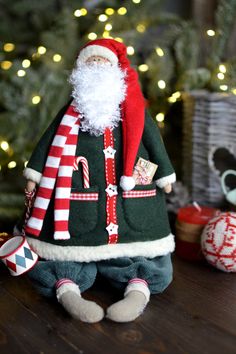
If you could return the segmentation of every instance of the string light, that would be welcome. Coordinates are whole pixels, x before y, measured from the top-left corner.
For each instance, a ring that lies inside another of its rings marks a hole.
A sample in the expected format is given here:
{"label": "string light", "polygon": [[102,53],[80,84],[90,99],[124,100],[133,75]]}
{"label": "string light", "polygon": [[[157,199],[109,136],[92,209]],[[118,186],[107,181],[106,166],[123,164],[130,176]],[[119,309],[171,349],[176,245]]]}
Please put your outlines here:
{"label": "string light", "polygon": [[177,100],[178,99],[181,97],[181,93],[178,91],[174,92],[168,99],[168,102],[171,103],[175,103]]}
{"label": "string light", "polygon": [[226,73],[226,66],[224,64],[220,64],[219,67],[219,71],[222,73]]}
{"label": "string light", "polygon": [[15,45],[12,43],[5,43],[3,47],[3,50],[6,52],[10,52],[14,50],[15,49]]}
{"label": "string light", "polygon": [[74,11],[74,16],[77,17],[86,16],[88,12],[87,9],[83,8],[79,9],[78,9]]}
{"label": "string light", "polygon": [[108,18],[108,16],[104,14],[100,14],[102,15],[99,15],[98,20],[101,22],[105,22]]}
{"label": "string light", "polygon": [[210,29],[206,31],[207,35],[211,37],[215,36],[215,31],[211,29]]}
{"label": "string light", "polygon": [[123,43],[123,39],[119,37],[115,37],[115,40],[121,43]]}
{"label": "string light", "polygon": [[30,60],[26,59],[25,58],[22,62],[22,66],[23,68],[27,68],[30,67],[31,63]]}
{"label": "string light", "polygon": [[165,89],[166,85],[165,81],[163,80],[159,80],[157,84],[160,89]]}
{"label": "string light", "polygon": [[112,24],[111,23],[107,23],[105,26],[105,30],[108,31],[112,30]]}
{"label": "string light", "polygon": [[165,117],[164,113],[160,112],[162,113],[158,113],[156,116],[156,120],[159,122],[163,122]]}
{"label": "string light", "polygon": [[219,72],[217,75],[218,79],[223,80],[225,76],[222,72]]}
{"label": "string light", "polygon": [[227,91],[228,90],[228,86],[226,85],[220,85],[220,89],[223,91]]}
{"label": "string light", "polygon": [[230,91],[235,95],[236,95],[236,88],[234,88]]}
{"label": "string light", "polygon": [[88,39],[93,40],[97,38],[97,34],[93,32],[92,32],[88,34]]}
{"label": "string light", "polygon": [[9,149],[9,145],[7,141],[2,141],[0,145],[1,149],[5,151],[8,151]]}
{"label": "string light", "polygon": [[156,50],[157,55],[161,57],[164,56],[164,51],[161,49],[163,48],[157,47]]}
{"label": "string light", "polygon": [[171,96],[169,97],[168,98],[168,102],[171,103],[175,103],[177,100],[175,97]]}
{"label": "string light", "polygon": [[26,74],[25,70],[18,70],[17,72],[17,76],[20,77],[24,77]]}
{"label": "string light", "polygon": [[82,16],[81,12],[82,11],[78,9],[74,11],[74,15],[75,17],[79,17]]}
{"label": "string light", "polygon": [[41,97],[37,95],[35,96],[33,96],[32,98],[32,102],[35,106],[36,105],[41,101]]}
{"label": "string light", "polygon": [[109,15],[109,16],[114,14],[115,10],[112,8],[107,8],[105,11],[106,14]]}
{"label": "string light", "polygon": [[140,0],[131,0],[134,2],[132,3],[138,4],[142,1]]}
{"label": "string light", "polygon": [[176,98],[177,99],[181,97],[181,92],[179,91],[177,91],[173,93],[172,96]]}
{"label": "string light", "polygon": [[127,54],[129,55],[133,55],[135,52],[134,48],[132,46],[128,46],[127,49]]}
{"label": "string light", "polygon": [[147,64],[142,64],[138,66],[139,71],[144,72],[148,71],[149,68]]}
{"label": "string light", "polygon": [[56,62],[60,62],[62,58],[60,54],[55,54],[53,57],[53,61]]}
{"label": "string light", "polygon": [[104,31],[103,34],[103,38],[110,38],[110,34],[109,31]]}
{"label": "string light", "polygon": [[2,62],[1,63],[1,67],[3,70],[7,70],[11,68],[12,66],[12,62],[8,61],[4,61]]}
{"label": "string light", "polygon": [[35,60],[39,58],[41,54],[38,52],[37,53],[33,53],[32,55],[32,59]]}
{"label": "string light", "polygon": [[141,33],[145,32],[146,28],[147,27],[143,24],[139,24],[136,26],[136,30]]}
{"label": "string light", "polygon": [[8,168],[11,169],[15,168],[17,164],[16,165],[16,161],[10,161],[8,164]]}
{"label": "string light", "polygon": [[117,12],[119,15],[125,15],[127,13],[127,9],[124,7],[122,7],[118,9]]}
{"label": "string light", "polygon": [[38,54],[42,55],[46,53],[47,49],[43,46],[39,46],[37,50]]}

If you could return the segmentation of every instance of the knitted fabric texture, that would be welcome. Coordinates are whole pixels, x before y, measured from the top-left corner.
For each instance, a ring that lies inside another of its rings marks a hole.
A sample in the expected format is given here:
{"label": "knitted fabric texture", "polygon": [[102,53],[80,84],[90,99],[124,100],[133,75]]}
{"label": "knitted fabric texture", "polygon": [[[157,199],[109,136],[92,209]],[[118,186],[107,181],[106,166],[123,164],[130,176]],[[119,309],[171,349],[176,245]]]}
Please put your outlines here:
{"label": "knitted fabric texture", "polygon": [[55,197],[54,222],[54,239],[69,239],[70,235],[68,229],[68,225],[70,201],[71,183],[74,162],[79,129],[78,112],[75,112],[73,106],[70,105],[62,119],[50,148],[34,205],[32,215],[28,221],[25,229],[26,233],[36,236],[39,236],[53,191],[56,184]]}
{"label": "knitted fabric texture", "polygon": [[110,284],[120,291],[125,291],[129,281],[135,278],[140,278],[146,281],[151,294],[155,294],[163,292],[172,281],[173,272],[170,253],[169,255],[153,258],[155,259],[148,259],[144,257],[136,257],[132,258],[126,257],[105,261],[85,263],[75,262],[43,261],[39,261],[33,269],[28,272],[28,274],[40,294],[48,297],[52,297],[56,295],[56,285],[61,279],[66,278],[78,285],[81,292],[82,293],[91,287],[94,283],[98,273],[112,283]]}

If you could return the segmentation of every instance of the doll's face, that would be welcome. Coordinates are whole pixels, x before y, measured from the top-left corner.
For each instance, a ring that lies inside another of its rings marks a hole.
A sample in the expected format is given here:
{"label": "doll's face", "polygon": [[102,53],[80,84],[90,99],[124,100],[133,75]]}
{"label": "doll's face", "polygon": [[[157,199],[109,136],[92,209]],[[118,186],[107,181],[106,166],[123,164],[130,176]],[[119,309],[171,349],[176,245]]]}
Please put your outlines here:
{"label": "doll's face", "polygon": [[90,64],[95,63],[97,64],[110,63],[110,61],[108,59],[101,56],[95,56],[95,55],[90,57],[86,60],[86,64]]}

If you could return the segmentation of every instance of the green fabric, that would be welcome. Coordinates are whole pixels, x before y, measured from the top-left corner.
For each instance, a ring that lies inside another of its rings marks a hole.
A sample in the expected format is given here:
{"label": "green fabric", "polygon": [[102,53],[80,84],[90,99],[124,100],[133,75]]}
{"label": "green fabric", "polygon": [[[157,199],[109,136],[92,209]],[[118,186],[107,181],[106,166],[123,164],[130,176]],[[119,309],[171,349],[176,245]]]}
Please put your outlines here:
{"label": "green fabric", "polygon": [[[90,189],[84,189],[81,169],[73,172],[72,181],[72,192],[93,192],[98,191],[99,195],[99,201],[71,201],[71,206],[69,218],[69,231],[72,237],[68,240],[53,240],[53,224],[54,216],[53,211],[54,197],[51,199],[39,239],[48,242],[60,245],[72,246],[94,246],[107,244],[108,240],[108,234],[106,230],[106,188],[104,160],[104,155],[103,151],[104,147],[103,136],[95,137],[84,132],[80,132],[77,147],[76,156],[86,156],[88,161],[90,173]],[[170,234],[170,229],[166,210],[164,193],[161,189],[157,188],[157,195],[152,197],[126,199],[122,197],[122,190],[118,185],[117,212],[119,231],[119,243],[127,243],[141,241],[150,241],[163,238]],[[155,178],[160,178],[172,174],[174,171],[168,157],[159,132],[155,124],[147,112],[146,115],[144,132],[137,156],[143,158],[159,165]],[[56,119],[51,125],[52,129],[48,129],[36,148],[27,166],[40,172],[42,172],[53,136],[60,121],[59,116]],[[122,150],[122,129],[120,124],[113,132],[116,152],[115,157],[117,186],[123,171]],[[149,190],[155,188],[155,182],[151,185],[137,186],[133,190]]]}
{"label": "green fabric", "polygon": [[140,278],[146,280],[151,294],[162,293],[172,281],[173,273],[171,258],[170,254],[167,255],[150,259],[143,257],[136,257],[132,258],[124,257],[105,261],[85,263],[73,262],[41,261],[36,264],[33,269],[28,272],[28,276],[30,277],[38,291],[43,295],[49,297],[55,296],[55,283],[62,278],[68,278],[78,285],[82,294],[93,285],[98,274],[108,279],[111,284],[118,289],[124,290],[127,285],[128,281],[134,278]]}
{"label": "green fabric", "polygon": [[85,263],[72,262],[62,261],[39,261],[27,274],[32,281],[39,293],[47,297],[51,297],[55,296],[56,292],[55,285],[58,280],[65,278],[69,279],[79,285],[81,293],[83,292],[92,286],[96,278],[97,272],[97,268],[95,262]]}
{"label": "green fabric", "polygon": [[164,291],[171,282],[173,278],[173,270],[171,258],[171,254],[167,254],[166,256],[161,256],[150,259],[143,257],[135,257],[131,258],[127,257],[123,257],[106,261],[102,261],[96,263],[98,271],[101,275],[109,280],[113,286],[123,291],[127,285],[128,281],[135,278],[140,278],[145,280],[148,284],[149,289],[152,294],[160,293]]}

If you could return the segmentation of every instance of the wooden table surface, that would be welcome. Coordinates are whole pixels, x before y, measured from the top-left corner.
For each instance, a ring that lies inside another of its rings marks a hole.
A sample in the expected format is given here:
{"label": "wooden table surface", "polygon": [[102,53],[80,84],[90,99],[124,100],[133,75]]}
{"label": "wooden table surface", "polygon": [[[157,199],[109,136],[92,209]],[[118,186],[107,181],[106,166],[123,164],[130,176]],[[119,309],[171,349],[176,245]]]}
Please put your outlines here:
{"label": "wooden table surface", "polygon": [[[96,324],[88,324],[79,322],[70,318],[64,310],[57,302],[43,298],[36,293],[26,276],[15,278],[9,275],[8,271],[2,263],[0,267],[0,354],[19,354],[23,353],[34,354],[71,354],[75,353],[84,354],[152,354],[156,353],[177,354],[236,354],[236,274],[228,274],[218,271],[204,263],[196,264],[186,262],[174,256],[174,280],[167,290],[162,295],[153,295],[149,304],[143,315],[132,323],[121,324],[112,322],[106,319]],[[105,308],[120,298],[121,294],[117,294],[108,284],[101,280],[95,286],[83,295],[89,299],[94,299]]]}

